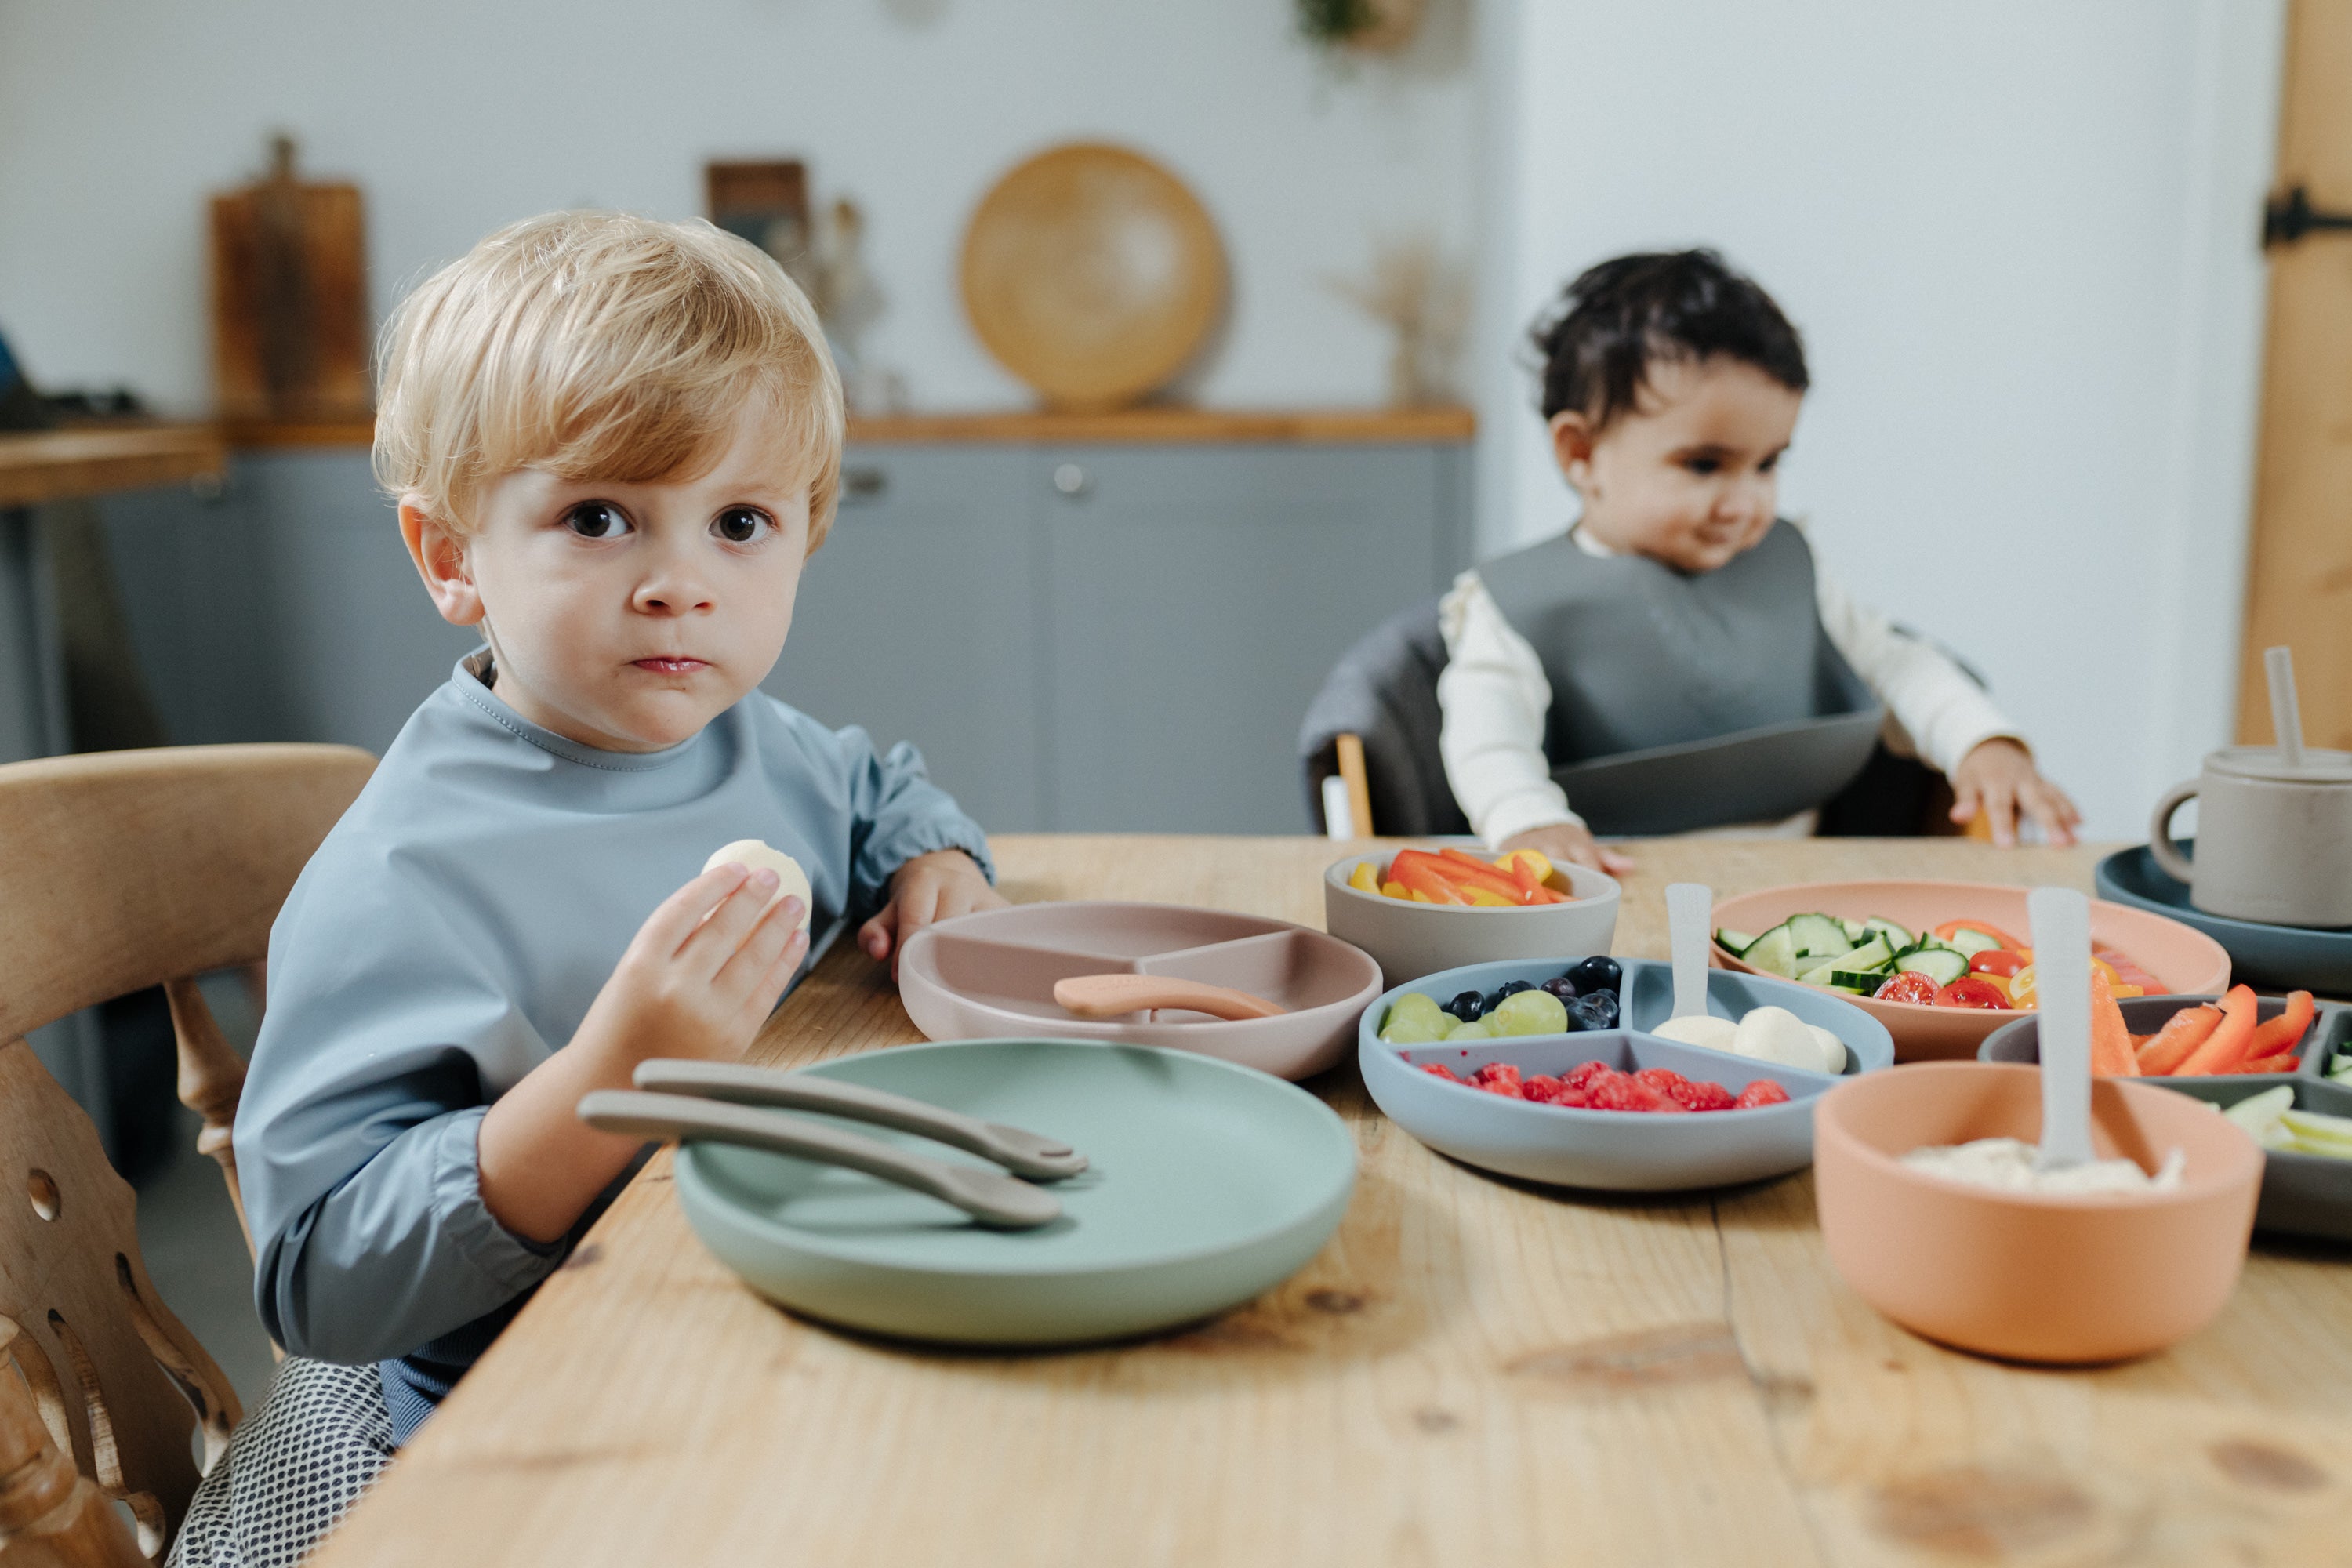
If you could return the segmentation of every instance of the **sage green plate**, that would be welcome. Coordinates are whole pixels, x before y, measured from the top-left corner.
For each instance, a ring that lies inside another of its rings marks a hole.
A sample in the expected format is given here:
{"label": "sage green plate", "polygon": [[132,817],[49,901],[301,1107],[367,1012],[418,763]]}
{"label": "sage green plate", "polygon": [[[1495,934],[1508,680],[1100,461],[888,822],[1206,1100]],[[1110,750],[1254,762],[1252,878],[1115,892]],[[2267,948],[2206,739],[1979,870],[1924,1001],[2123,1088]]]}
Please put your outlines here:
{"label": "sage green plate", "polygon": [[[688,1220],[712,1251],[763,1296],[811,1318],[897,1337],[973,1344],[1042,1345],[1118,1339],[1200,1320],[1258,1296],[1306,1264],[1336,1229],[1352,1192],[1357,1151],[1343,1123],[1320,1100],[1276,1078],[1192,1052],[1066,1040],[996,1039],[908,1046],[838,1058],[805,1071],[889,1091],[1066,1141],[1091,1158],[1087,1172],[1047,1186],[1065,1205],[1063,1217],[1034,1231],[991,1231],[936,1200],[853,1172],[742,1147],[688,1142],[677,1160],[677,1188]],[[914,1135],[846,1122],[850,1130],[955,1163],[980,1161]]]}

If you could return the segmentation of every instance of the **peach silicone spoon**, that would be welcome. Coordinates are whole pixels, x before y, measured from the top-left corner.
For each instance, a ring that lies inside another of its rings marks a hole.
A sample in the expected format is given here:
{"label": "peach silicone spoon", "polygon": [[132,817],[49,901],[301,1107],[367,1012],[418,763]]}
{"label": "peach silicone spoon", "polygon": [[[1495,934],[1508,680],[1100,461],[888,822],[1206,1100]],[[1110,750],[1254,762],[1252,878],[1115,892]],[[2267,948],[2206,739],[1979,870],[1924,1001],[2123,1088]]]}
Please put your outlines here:
{"label": "peach silicone spoon", "polygon": [[1054,986],[1055,1003],[1078,1016],[1099,1020],[1154,1009],[1181,1009],[1207,1014],[1223,1020],[1243,1020],[1282,1016],[1288,1010],[1248,993],[1177,977],[1129,973],[1108,973],[1066,977]]}

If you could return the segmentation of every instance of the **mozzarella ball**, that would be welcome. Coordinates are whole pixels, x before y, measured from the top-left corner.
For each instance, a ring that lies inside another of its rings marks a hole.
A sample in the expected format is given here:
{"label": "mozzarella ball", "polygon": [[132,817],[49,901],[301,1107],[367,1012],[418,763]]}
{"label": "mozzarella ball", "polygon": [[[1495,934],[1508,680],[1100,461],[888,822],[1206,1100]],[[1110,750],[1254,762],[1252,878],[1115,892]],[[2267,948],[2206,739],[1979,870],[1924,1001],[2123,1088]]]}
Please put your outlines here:
{"label": "mozzarella ball", "polygon": [[707,872],[723,864],[733,863],[753,869],[766,868],[777,873],[778,886],[769,901],[769,908],[788,896],[800,898],[803,906],[798,921],[799,929],[806,929],[811,923],[814,903],[810,880],[796,860],[761,840],[746,839],[726,844],[708,858],[702,871]]}

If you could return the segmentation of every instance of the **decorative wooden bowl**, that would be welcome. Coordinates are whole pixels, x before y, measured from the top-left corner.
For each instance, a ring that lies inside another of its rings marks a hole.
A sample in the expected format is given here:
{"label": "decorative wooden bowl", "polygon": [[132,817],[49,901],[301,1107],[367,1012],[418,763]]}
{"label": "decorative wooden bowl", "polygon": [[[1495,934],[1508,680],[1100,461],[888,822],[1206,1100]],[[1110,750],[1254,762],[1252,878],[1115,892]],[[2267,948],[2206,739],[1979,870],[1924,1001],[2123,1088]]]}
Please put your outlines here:
{"label": "decorative wooden bowl", "polygon": [[961,296],[975,331],[993,356],[1055,408],[1097,412],[1131,405],[1161,387],[1185,365],[1214,325],[1224,302],[1225,270],[1222,247],[1207,212],[1178,177],[1148,158],[1115,145],[1073,142],[1039,153],[1013,168],[983,197],[965,233],[960,268]]}

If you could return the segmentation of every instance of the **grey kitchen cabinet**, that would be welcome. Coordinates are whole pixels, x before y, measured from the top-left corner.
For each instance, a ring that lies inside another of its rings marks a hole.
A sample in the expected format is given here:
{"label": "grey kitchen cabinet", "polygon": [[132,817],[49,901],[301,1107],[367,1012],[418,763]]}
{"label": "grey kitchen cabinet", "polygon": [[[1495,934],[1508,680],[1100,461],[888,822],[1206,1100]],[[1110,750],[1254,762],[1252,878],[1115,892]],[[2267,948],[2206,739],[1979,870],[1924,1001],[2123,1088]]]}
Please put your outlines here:
{"label": "grey kitchen cabinet", "polygon": [[1046,753],[1040,702],[1039,573],[1026,455],[1017,447],[891,446],[854,448],[845,458],[842,499],[830,534],[806,565],[783,654],[762,689],[831,725],[862,725],[881,750],[905,739],[918,745],[934,779],[992,831],[1035,831],[1050,826],[1042,792]]}
{"label": "grey kitchen cabinet", "polygon": [[[911,740],[937,778],[991,831],[1099,830],[1294,833],[1310,826],[1294,752],[1297,726],[1323,676],[1348,644],[1395,609],[1442,586],[1467,550],[1469,447],[1459,438],[1391,441],[917,438],[856,442],[845,456],[843,501],[830,537],[808,563],[785,651],[763,688],[829,724],[864,726],[879,748]],[[381,752],[478,636],[440,621],[416,578],[362,448],[247,452],[217,500],[154,491],[105,502],[109,545],[139,658],[172,741],[337,740]]]}
{"label": "grey kitchen cabinet", "polygon": [[1040,456],[1048,475],[1049,687],[1055,760],[1052,816],[1059,829],[1289,834],[1308,826],[1295,742],[1301,718],[1328,670],[1348,646],[1399,606],[1431,592],[1454,570],[1462,504],[1456,447],[1239,445],[1189,447],[1064,447]]}

